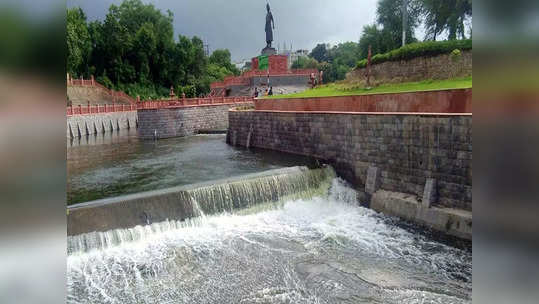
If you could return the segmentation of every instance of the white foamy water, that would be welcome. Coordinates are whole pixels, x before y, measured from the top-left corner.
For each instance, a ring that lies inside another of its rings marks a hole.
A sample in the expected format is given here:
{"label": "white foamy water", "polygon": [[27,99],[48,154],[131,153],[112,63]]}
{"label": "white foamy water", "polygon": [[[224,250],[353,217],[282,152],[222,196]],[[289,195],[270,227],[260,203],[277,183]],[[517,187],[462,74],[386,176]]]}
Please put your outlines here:
{"label": "white foamy water", "polygon": [[74,252],[67,257],[68,303],[400,303],[471,303],[471,253],[450,247],[424,237],[417,232],[405,230],[396,225],[394,220],[357,205],[355,192],[335,178],[327,196],[285,202],[281,207],[250,214],[225,214],[203,217],[190,222],[164,222],[124,231],[131,236],[136,229],[141,237],[110,241],[110,246],[84,252]]}

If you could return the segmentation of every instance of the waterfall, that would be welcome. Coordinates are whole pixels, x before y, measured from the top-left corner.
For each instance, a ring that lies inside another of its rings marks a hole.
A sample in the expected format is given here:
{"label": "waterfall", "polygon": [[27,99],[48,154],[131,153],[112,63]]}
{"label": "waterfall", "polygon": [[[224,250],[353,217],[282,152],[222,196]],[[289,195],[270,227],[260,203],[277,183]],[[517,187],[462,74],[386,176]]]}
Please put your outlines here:
{"label": "waterfall", "polygon": [[[198,225],[207,215],[225,212],[231,213],[271,203],[275,204],[287,200],[306,198],[327,194],[332,181],[336,176],[334,170],[330,167],[311,169],[304,167],[291,167],[242,176],[219,181],[169,189],[136,195],[131,195],[129,200],[121,198],[112,200],[122,203],[106,203],[100,202],[94,206],[88,203],[81,207],[75,205],[68,218],[72,217],[71,225],[77,225],[76,219],[84,216],[76,215],[78,209],[91,211],[108,217],[99,216],[94,226],[99,227],[105,221],[109,224],[116,224],[119,220],[115,217],[125,210],[125,215],[120,219],[124,222],[129,222],[129,216],[133,214],[132,210],[139,210],[141,205],[147,208],[137,222],[129,227],[122,227],[101,232],[97,231],[68,236],[68,254],[89,251],[93,249],[104,249],[114,247],[126,242],[138,241],[164,232]],[[85,226],[94,219],[83,218]],[[176,212],[181,209],[181,213]]]}

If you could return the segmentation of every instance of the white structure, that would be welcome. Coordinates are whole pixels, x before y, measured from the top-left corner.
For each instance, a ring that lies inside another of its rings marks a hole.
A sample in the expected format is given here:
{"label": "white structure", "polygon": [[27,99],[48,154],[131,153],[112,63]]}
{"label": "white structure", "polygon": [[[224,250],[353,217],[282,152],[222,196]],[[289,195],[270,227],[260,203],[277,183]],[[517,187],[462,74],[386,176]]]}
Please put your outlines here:
{"label": "white structure", "polygon": [[291,51],[292,47],[290,45],[290,49],[287,49],[286,44],[286,42],[283,49],[279,49],[278,54],[280,55],[284,55],[288,56],[288,68],[290,69],[293,63],[299,58],[308,56],[309,52],[308,50],[303,50]]}

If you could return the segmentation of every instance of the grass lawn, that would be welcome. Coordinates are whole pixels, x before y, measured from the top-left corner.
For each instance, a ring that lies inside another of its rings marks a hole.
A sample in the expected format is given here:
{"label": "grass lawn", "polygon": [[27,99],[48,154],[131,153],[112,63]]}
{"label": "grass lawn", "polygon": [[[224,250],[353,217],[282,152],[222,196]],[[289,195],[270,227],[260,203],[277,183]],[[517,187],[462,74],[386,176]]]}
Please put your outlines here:
{"label": "grass lawn", "polygon": [[325,85],[299,93],[269,96],[263,97],[272,99],[279,98],[291,98],[314,97],[339,96],[362,95],[372,94],[393,93],[423,91],[449,89],[472,88],[472,76],[468,77],[451,79],[445,80],[428,80],[417,82],[413,82],[390,84],[385,84],[369,89],[362,87],[339,83],[333,83]]}

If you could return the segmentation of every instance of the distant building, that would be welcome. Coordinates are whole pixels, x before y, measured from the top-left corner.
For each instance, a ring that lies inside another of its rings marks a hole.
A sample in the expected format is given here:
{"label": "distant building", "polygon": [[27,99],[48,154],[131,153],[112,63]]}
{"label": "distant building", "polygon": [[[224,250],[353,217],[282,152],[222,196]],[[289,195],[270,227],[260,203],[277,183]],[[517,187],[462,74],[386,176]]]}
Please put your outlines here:
{"label": "distant building", "polygon": [[294,51],[290,50],[287,50],[286,48],[284,49],[279,51],[279,55],[286,55],[288,58],[288,68],[290,69],[293,63],[301,57],[305,57],[308,56],[309,52],[308,50],[302,50],[302,49]]}

